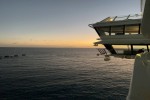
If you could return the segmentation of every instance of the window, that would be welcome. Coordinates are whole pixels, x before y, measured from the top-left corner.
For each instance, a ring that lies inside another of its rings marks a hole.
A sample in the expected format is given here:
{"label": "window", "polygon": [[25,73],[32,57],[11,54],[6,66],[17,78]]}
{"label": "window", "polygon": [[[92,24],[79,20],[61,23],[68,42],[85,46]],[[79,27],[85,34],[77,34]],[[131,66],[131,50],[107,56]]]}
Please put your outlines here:
{"label": "window", "polygon": [[133,49],[137,51],[140,49],[144,49],[142,50],[147,51],[147,46],[145,45],[133,45]]}
{"label": "window", "polygon": [[[139,28],[140,28],[139,25],[129,25],[125,27],[125,32],[131,34],[139,34]],[[140,30],[141,30],[142,29],[140,29]],[[140,31],[140,33],[141,33],[141,32]]]}
{"label": "window", "polygon": [[105,32],[109,32],[110,28],[109,30],[109,27],[99,27],[98,30],[101,30]]}
{"label": "window", "polygon": [[124,30],[124,26],[112,26],[111,28],[111,32],[116,34],[117,35],[123,35],[124,33],[123,34]]}
{"label": "window", "polygon": [[115,50],[117,53],[118,54],[122,54],[127,53],[125,54],[132,52],[130,50],[130,46],[128,45],[112,45]]}
{"label": "window", "polygon": [[110,29],[110,27],[99,27],[97,28],[100,34],[102,34],[109,35]]}

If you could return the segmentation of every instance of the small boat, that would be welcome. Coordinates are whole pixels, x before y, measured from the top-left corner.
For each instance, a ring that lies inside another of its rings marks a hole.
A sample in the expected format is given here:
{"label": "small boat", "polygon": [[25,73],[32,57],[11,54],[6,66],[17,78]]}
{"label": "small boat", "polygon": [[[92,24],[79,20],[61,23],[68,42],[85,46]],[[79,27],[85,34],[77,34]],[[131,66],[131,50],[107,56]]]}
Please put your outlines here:
{"label": "small boat", "polygon": [[22,56],[26,56],[26,54],[22,54]]}
{"label": "small boat", "polygon": [[97,57],[98,56],[101,54],[97,53]]}
{"label": "small boat", "polygon": [[110,56],[109,55],[105,55],[104,61],[109,61],[110,60]]}
{"label": "small boat", "polygon": [[5,56],[3,57],[5,58],[9,58],[11,56],[7,55]]}
{"label": "small boat", "polygon": [[14,54],[14,57],[18,57],[17,53],[15,56]]}

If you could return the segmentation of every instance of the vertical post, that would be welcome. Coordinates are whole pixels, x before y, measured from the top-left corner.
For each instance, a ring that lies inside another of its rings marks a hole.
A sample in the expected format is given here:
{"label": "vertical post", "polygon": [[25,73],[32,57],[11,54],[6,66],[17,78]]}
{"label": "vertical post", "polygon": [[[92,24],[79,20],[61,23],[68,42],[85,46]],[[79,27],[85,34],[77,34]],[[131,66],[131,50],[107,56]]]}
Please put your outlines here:
{"label": "vertical post", "polygon": [[138,34],[141,34],[141,24],[139,24],[139,29]]}
{"label": "vertical post", "polygon": [[147,50],[149,53],[149,45],[147,45]]}
{"label": "vertical post", "polygon": [[111,35],[111,25],[109,28],[109,35]]}
{"label": "vertical post", "polygon": [[133,55],[133,45],[131,43],[131,55]]}
{"label": "vertical post", "polygon": [[100,37],[101,35],[98,30],[98,29],[94,27],[95,30]]}
{"label": "vertical post", "polygon": [[126,28],[124,24],[123,26],[123,33],[125,36],[125,28]]}

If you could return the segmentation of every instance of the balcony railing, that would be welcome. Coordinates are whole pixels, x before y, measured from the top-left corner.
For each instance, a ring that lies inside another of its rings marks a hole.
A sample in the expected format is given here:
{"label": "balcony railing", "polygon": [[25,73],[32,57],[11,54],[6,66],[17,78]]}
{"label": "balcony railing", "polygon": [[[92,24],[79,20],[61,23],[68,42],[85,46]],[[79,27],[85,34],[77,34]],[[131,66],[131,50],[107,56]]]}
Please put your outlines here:
{"label": "balcony railing", "polygon": [[134,15],[120,16],[111,17],[107,17],[107,18],[101,21],[101,22],[105,22],[118,21],[124,20],[137,19],[141,19],[142,18],[142,14],[134,14]]}

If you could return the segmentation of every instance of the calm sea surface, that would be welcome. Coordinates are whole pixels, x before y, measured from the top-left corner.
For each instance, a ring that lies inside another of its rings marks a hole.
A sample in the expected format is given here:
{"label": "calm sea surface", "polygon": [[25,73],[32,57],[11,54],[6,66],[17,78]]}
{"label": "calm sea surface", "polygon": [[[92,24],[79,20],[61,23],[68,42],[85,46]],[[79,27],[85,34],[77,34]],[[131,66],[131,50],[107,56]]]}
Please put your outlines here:
{"label": "calm sea surface", "polygon": [[[104,56],[96,56],[97,52],[98,53],[96,49],[70,49],[38,48],[0,48],[0,56],[11,55],[18,54],[19,57],[14,58],[0,59],[0,100],[29,100],[33,99],[46,100],[125,100],[127,95],[130,83],[130,79],[131,79],[134,60],[115,58],[112,57],[110,61],[104,61]],[[26,53],[26,56],[20,56],[22,53]]]}

